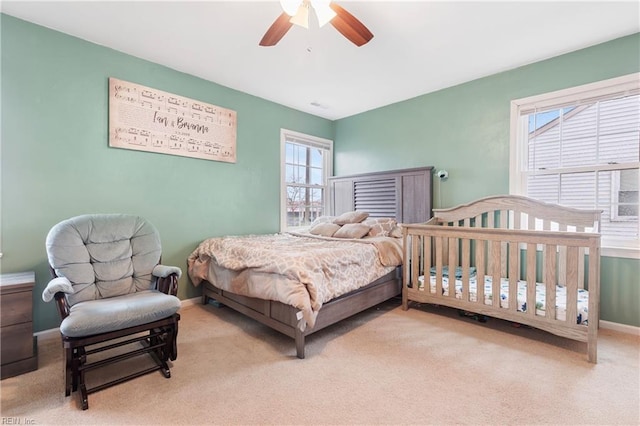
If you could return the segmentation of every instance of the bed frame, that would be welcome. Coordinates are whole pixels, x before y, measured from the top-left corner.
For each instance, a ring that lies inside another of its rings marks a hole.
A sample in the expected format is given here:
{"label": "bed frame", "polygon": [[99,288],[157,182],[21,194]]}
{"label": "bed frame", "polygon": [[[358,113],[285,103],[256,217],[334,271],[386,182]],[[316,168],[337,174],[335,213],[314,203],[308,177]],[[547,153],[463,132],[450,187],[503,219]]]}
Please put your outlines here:
{"label": "bed frame", "polygon": [[[349,211],[358,210],[370,212],[370,217],[395,217],[400,223],[424,222],[431,217],[432,205],[432,167],[416,168],[329,178],[329,193],[332,216]],[[305,337],[342,320],[401,294],[401,281],[400,268],[397,269],[362,288],[325,303],[319,311],[314,328],[301,331],[298,326],[297,309],[279,302],[259,299],[239,295],[217,288],[207,281],[203,281],[202,304],[207,304],[212,299],[250,317],[271,328],[295,339],[297,357],[303,359],[305,355]]]}
{"label": "bed frame", "polygon": [[[600,271],[600,211],[575,209],[544,203],[521,196],[493,196],[453,208],[434,210],[434,217],[425,224],[404,225],[403,310],[407,310],[411,301],[449,306],[463,311],[495,317],[538,328],[557,335],[587,343],[588,361],[597,363],[597,334],[599,317]],[[524,312],[518,311],[515,303],[518,279],[527,280],[527,305],[535,307],[535,282],[544,284],[547,297],[545,314],[541,315],[534,309],[528,309]],[[492,276],[492,305],[485,304],[484,296],[472,302],[469,296],[469,267],[476,267],[477,277]],[[461,299],[457,299],[450,283],[447,296],[443,295],[442,286],[443,268],[446,264],[450,272],[455,267],[460,267],[462,286]],[[579,288],[589,289],[588,325],[577,324],[577,293]],[[566,286],[567,294],[566,319],[556,319],[556,285]],[[509,277],[509,305],[506,309],[500,306],[500,277]],[[435,266],[436,293],[431,293],[428,279]],[[425,288],[419,288],[419,276],[425,274]]]}

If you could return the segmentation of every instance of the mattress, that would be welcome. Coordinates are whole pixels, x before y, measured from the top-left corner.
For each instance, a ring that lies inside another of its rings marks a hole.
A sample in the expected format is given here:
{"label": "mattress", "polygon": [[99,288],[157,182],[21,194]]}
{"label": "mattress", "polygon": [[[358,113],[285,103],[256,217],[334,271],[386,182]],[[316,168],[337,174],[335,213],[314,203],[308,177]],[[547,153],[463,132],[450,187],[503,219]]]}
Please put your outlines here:
{"label": "mattress", "polygon": [[[577,300],[577,317],[576,324],[588,325],[588,309],[589,303],[588,296],[588,291],[583,289],[578,289]],[[566,304],[567,298],[566,287],[557,285],[556,288],[556,320],[565,321],[566,317]],[[544,284],[536,283],[536,315],[545,316],[546,288]],[[526,312],[528,307],[527,300],[527,281],[518,281],[517,297],[518,301],[517,310],[520,312]],[[509,282],[507,278],[501,278],[500,293],[500,306],[507,309],[509,305]],[[488,305],[493,305],[492,285],[493,278],[490,276],[484,276],[484,303]],[[473,276],[469,278],[469,298],[471,302],[476,302],[478,297],[477,292],[478,283],[477,276]],[[456,299],[462,299],[462,281],[456,278],[455,283]],[[443,295],[449,296],[449,278],[444,275],[442,279]],[[429,289],[430,293],[436,294],[436,277],[431,274]],[[425,291],[424,277],[422,274],[418,280],[418,290]]]}

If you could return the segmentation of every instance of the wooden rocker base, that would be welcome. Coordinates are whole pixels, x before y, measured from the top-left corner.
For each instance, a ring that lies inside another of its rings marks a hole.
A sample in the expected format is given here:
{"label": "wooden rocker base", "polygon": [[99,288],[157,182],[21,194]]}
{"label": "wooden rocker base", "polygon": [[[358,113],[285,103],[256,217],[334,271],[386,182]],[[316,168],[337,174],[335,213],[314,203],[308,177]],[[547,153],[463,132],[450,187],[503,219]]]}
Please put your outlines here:
{"label": "wooden rocker base", "polygon": [[[83,410],[88,409],[88,395],[93,393],[155,371],[160,371],[166,379],[171,377],[168,361],[177,359],[177,346],[176,341],[180,316],[176,313],[170,317],[151,323],[98,335],[79,338],[68,337],[63,335],[63,346],[65,350],[66,365],[65,370],[65,396],[70,396],[72,392],[80,390],[81,405]],[[145,354],[150,355],[154,362],[153,366],[132,373],[93,387],[87,387],[85,377],[87,372],[102,367]],[[135,343],[140,343],[140,348],[91,362],[87,361],[88,356],[104,352]],[[94,347],[95,345],[122,338],[109,344]]]}

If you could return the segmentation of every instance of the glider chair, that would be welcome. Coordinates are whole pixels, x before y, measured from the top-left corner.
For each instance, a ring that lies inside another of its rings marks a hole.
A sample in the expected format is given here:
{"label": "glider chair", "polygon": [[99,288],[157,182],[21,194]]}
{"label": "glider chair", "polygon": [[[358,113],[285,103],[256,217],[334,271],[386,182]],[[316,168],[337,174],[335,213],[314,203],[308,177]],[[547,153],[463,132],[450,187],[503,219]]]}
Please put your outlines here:
{"label": "glider chair", "polygon": [[[49,232],[46,239],[46,251],[53,278],[44,289],[42,296],[45,302],[55,300],[61,319],[60,329],[65,356],[65,396],[80,389],[82,409],[88,409],[88,394],[158,370],[168,379],[170,375],[168,361],[177,359],[177,342],[180,301],[176,296],[181,268],[160,265],[161,245],[159,234],[155,227],[141,217],[122,214],[93,214],[74,217],[58,223]],[[143,355],[147,358],[128,361],[129,368],[141,364],[145,367],[100,385],[89,388],[85,379],[86,373],[94,369]]]}

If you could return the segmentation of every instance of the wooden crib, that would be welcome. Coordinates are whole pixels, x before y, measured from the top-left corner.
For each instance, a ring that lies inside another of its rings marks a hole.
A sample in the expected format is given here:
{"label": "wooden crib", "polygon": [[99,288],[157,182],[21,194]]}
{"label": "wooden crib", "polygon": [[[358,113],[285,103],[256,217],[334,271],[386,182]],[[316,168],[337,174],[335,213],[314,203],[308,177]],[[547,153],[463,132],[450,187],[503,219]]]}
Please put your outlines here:
{"label": "wooden crib", "polygon": [[[588,361],[597,363],[597,336],[599,316],[600,238],[600,211],[574,209],[546,203],[520,196],[492,196],[453,208],[434,210],[433,218],[424,224],[404,224],[403,309],[408,309],[410,301],[454,307],[462,311],[485,315],[535,327],[557,335],[587,343]],[[455,291],[449,291],[452,287],[448,283],[455,281]],[[448,279],[455,274],[455,280]]]}

